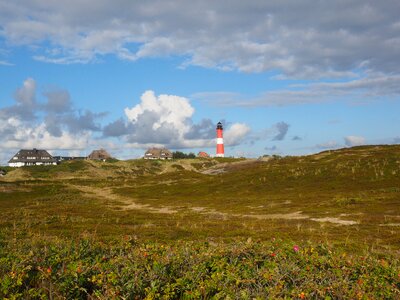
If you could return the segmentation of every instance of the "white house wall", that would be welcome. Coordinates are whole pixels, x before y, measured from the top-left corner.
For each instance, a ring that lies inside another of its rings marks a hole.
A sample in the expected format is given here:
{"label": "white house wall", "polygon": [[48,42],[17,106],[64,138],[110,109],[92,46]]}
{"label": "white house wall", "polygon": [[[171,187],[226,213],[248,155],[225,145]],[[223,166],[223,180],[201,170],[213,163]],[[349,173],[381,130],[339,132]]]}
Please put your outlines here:
{"label": "white house wall", "polygon": [[12,167],[21,167],[25,165],[25,163],[21,162],[14,162],[16,163],[12,162],[14,163],[9,163],[9,166]]}
{"label": "white house wall", "polygon": [[50,163],[46,162],[47,163],[39,162],[31,162],[27,163],[23,162],[13,162],[8,164],[11,167],[20,167],[27,166],[44,165],[57,165],[57,163],[55,162]]}

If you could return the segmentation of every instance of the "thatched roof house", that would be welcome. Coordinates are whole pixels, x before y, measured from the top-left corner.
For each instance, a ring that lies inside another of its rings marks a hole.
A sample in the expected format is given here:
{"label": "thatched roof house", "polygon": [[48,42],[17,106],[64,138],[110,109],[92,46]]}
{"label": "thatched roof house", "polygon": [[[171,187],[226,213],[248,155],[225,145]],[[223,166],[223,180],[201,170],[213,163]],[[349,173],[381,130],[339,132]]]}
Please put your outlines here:
{"label": "thatched roof house", "polygon": [[88,159],[93,160],[100,160],[104,161],[112,158],[110,154],[104,149],[100,149],[98,150],[93,150],[89,156],[88,155]]}
{"label": "thatched roof house", "polygon": [[144,155],[144,159],[172,159],[173,156],[171,151],[165,148],[154,148],[154,147],[147,150]]}
{"label": "thatched roof house", "polygon": [[22,149],[15,154],[9,161],[8,163],[10,167],[35,166],[33,165],[56,165],[57,161],[45,150],[41,150],[34,148],[35,149],[28,150]]}

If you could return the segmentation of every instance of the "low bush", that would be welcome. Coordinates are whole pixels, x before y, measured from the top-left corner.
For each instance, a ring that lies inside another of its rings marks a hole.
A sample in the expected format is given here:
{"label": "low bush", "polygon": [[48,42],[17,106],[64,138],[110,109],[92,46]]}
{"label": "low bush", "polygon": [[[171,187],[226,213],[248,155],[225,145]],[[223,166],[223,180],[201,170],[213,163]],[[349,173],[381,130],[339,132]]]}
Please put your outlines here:
{"label": "low bush", "polygon": [[107,244],[86,239],[71,242],[57,241],[39,245],[10,243],[4,246],[11,251],[0,252],[0,297],[8,299],[21,298],[52,298],[85,299],[89,298],[102,299],[118,298],[125,299],[209,299],[266,299],[286,298],[303,299],[395,299],[400,297],[400,266],[398,260],[381,259],[370,255],[354,257],[321,244],[297,246],[293,243],[274,240],[266,242],[238,241],[234,243],[187,242],[179,241],[172,244],[154,243],[139,243],[133,239],[127,237],[122,241]]}

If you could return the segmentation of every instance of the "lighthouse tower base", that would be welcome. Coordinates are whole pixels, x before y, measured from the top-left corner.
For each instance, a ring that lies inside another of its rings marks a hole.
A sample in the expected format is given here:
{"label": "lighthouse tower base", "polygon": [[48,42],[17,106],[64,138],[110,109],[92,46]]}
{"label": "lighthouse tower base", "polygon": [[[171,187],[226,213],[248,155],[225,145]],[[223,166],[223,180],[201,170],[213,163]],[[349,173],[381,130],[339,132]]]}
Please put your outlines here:
{"label": "lighthouse tower base", "polygon": [[224,157],[224,154],[223,153],[219,153],[214,156],[216,157]]}

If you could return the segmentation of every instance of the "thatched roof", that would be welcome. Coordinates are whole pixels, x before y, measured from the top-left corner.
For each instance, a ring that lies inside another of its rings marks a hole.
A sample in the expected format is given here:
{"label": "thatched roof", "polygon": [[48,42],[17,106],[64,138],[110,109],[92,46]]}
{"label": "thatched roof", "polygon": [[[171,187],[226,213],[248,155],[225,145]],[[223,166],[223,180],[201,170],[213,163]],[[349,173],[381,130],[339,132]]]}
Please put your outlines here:
{"label": "thatched roof", "polygon": [[15,154],[9,161],[9,163],[15,163],[20,162],[27,163],[25,162],[46,163],[53,163],[57,161],[45,150],[38,149],[34,148],[35,149],[22,149]]}
{"label": "thatched roof", "polygon": [[101,150],[93,150],[91,154],[88,157],[88,159],[97,160],[103,160],[110,159],[112,158],[110,154],[104,149],[99,149]]}
{"label": "thatched roof", "polygon": [[155,148],[149,148],[145,153],[144,158],[161,159],[168,159],[172,158],[172,152],[169,150],[165,148],[157,148],[153,147]]}

